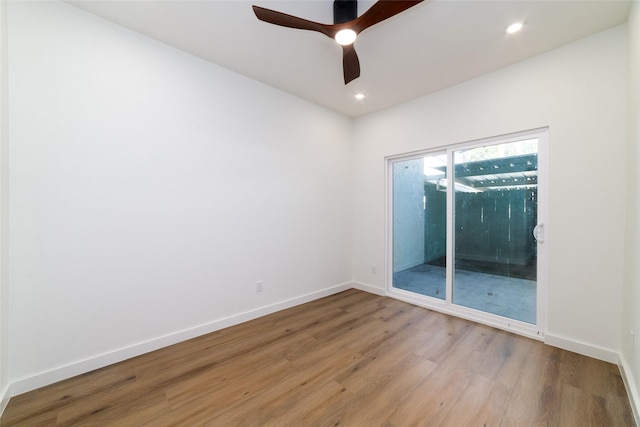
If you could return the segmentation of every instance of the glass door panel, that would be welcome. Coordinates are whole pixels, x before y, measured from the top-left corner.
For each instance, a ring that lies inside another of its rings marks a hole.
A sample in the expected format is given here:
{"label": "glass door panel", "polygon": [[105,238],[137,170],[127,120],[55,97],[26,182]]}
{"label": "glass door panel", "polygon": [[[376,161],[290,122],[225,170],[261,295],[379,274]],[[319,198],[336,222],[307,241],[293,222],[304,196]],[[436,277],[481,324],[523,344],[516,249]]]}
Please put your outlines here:
{"label": "glass door panel", "polygon": [[407,160],[397,161],[392,164],[393,200],[393,269],[392,287],[444,300],[446,296],[446,267],[447,183],[447,156],[443,153]]}
{"label": "glass door panel", "polygon": [[458,150],[453,152],[454,186],[454,268],[452,292],[452,303],[458,305],[536,325],[537,297],[537,243],[534,237],[534,229],[537,223],[538,139],[534,138],[520,141]]}

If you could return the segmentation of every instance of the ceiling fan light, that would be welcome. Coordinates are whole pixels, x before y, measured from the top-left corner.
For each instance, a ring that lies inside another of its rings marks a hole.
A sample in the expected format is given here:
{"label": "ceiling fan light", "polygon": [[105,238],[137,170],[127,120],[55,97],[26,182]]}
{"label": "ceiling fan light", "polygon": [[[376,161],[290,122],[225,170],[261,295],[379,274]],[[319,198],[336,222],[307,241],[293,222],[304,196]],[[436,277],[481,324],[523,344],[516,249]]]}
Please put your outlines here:
{"label": "ceiling fan light", "polygon": [[356,32],[350,29],[344,29],[339,31],[338,31],[335,37],[336,42],[341,45],[350,45],[356,40],[357,36]]}
{"label": "ceiling fan light", "polygon": [[506,31],[508,34],[512,34],[516,33],[522,29],[523,25],[523,23],[521,22],[517,22],[512,24],[507,27]]}

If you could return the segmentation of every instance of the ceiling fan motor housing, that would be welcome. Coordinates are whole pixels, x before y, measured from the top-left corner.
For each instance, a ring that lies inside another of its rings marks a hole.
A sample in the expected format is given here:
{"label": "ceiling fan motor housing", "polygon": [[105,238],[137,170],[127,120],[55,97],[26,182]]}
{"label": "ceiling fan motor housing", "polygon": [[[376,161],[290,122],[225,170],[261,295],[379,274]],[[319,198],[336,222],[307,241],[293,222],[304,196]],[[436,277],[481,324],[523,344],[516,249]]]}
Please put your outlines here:
{"label": "ceiling fan motor housing", "polygon": [[334,0],[333,8],[334,24],[338,24],[348,22],[353,20],[357,18],[357,0]]}

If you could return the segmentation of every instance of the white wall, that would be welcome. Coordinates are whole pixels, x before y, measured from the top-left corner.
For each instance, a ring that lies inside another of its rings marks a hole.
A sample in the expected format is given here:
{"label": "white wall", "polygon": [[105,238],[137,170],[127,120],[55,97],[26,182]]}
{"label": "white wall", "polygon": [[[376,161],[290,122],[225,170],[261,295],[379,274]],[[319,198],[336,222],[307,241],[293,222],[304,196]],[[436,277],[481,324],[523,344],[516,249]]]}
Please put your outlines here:
{"label": "white wall", "polygon": [[620,321],[625,213],[626,89],[627,74],[626,25],[622,25],[545,54],[426,97],[356,120],[354,134],[355,183],[354,194],[354,281],[382,290],[385,285],[385,274],[372,274],[369,265],[385,265],[385,156],[549,126],[549,146],[550,216],[546,228],[546,244],[549,250],[547,339],[558,345],[567,346],[606,359],[616,359],[620,344]]}
{"label": "white wall", "polygon": [[7,23],[6,2],[0,0],[0,415],[8,402],[9,396],[8,361],[8,263],[8,125],[7,64]]}
{"label": "white wall", "polygon": [[640,335],[640,263],[640,197],[640,174],[638,170],[640,163],[640,5],[639,1],[633,1],[628,23],[629,57],[629,140],[629,152],[627,164],[628,174],[627,178],[628,186],[627,225],[625,284],[623,292],[622,335],[621,359],[627,376],[627,385],[631,392],[631,396],[635,407],[636,420],[640,422]]}
{"label": "white wall", "polygon": [[[59,2],[11,2],[9,6],[10,208],[11,221],[9,375],[17,393],[107,363],[268,311],[348,287],[351,275],[352,121],[342,116],[166,46]],[[264,280],[264,292],[256,293],[257,280]]]}

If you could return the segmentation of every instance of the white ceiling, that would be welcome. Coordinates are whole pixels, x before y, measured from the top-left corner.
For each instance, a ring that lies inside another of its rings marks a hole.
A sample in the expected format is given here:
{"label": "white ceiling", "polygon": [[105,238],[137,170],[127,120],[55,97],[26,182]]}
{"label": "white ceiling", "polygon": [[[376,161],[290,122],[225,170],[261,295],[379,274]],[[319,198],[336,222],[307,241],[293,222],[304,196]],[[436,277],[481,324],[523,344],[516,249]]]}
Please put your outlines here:
{"label": "white ceiling", "polygon": [[[345,86],[342,74],[342,50],[334,41],[319,33],[276,26],[257,20],[250,6],[255,4],[317,22],[332,23],[332,0],[253,0],[166,0],[162,1],[68,0],[70,4],[227,68],[349,116],[356,117],[389,107],[448,87],[552,49],[626,21],[630,6],[628,1],[606,0],[602,1],[438,0],[426,1],[361,33],[355,45],[361,64],[361,77]],[[514,35],[507,35],[503,30],[513,21],[524,21],[525,29]],[[359,16],[375,2],[362,0],[358,4]],[[366,98],[360,101],[354,100],[354,93],[365,92]]]}

